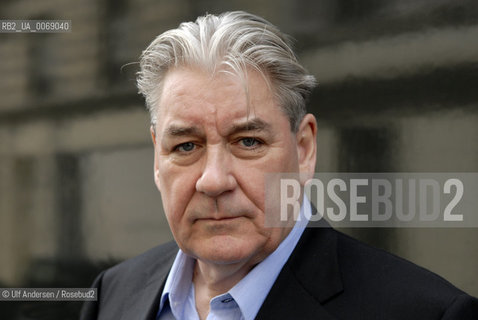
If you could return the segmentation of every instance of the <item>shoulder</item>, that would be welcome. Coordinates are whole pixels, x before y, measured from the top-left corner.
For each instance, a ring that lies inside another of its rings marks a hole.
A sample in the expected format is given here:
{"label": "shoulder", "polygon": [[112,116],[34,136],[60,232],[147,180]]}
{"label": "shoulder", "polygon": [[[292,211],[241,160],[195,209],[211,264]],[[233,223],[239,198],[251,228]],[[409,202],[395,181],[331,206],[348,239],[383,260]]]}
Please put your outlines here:
{"label": "shoulder", "polygon": [[[355,276],[353,281],[359,281],[363,279],[369,282],[380,284],[386,287],[396,286],[401,287],[413,284],[414,288],[424,283],[428,288],[432,287],[447,292],[455,293],[460,291],[445,279],[428,270],[413,263],[381,249],[375,248],[340,232],[336,231],[337,235],[337,253],[340,265],[344,272],[343,277],[347,280],[350,276]],[[362,276],[357,278],[358,274]],[[413,288],[408,287],[409,290]]]}
{"label": "shoulder", "polygon": [[475,310],[469,312],[477,312],[477,300],[471,297],[440,276],[413,263],[380,249],[374,248],[337,231],[337,253],[345,295],[351,297],[352,305],[360,302],[356,309],[366,313],[382,312],[386,309],[393,314],[400,314],[402,318],[414,319],[414,315],[426,315],[433,319],[440,319],[447,311],[457,307],[457,305],[468,305]]}
{"label": "shoulder", "polygon": [[84,320],[91,319],[119,319],[132,306],[136,307],[141,306],[141,311],[150,310],[155,303],[176,255],[178,250],[176,243],[170,242],[163,245],[158,246],[136,257],[127,260],[104,271],[97,277],[92,286],[93,288],[97,288],[98,296],[98,300],[93,302],[84,303],[80,319]]}

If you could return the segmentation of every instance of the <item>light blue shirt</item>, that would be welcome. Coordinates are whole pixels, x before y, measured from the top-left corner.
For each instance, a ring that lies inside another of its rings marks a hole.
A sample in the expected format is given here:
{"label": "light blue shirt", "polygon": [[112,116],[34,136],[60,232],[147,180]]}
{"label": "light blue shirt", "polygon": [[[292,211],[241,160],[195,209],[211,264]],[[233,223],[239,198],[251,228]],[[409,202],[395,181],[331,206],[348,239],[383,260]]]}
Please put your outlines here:
{"label": "light blue shirt", "polygon": [[[236,320],[250,320],[254,319],[284,265],[293,251],[303,232],[308,222],[305,217],[311,217],[311,207],[309,201],[305,196],[298,220],[289,234],[280,244],[275,251],[251,270],[246,276],[227,292],[211,299],[209,313],[206,320],[225,319]],[[165,284],[161,297],[157,320],[168,320],[172,319],[181,320],[200,320],[195,305],[194,286],[192,282],[192,277],[195,263],[195,259],[179,250]]]}

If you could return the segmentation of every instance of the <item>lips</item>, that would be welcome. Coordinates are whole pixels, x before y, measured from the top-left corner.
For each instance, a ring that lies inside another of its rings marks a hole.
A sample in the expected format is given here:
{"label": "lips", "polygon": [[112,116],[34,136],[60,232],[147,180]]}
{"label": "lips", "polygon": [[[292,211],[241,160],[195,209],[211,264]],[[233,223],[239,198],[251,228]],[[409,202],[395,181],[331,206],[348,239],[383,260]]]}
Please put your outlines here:
{"label": "lips", "polygon": [[242,217],[244,216],[234,216],[230,217],[216,217],[200,218],[196,220],[201,221],[205,221],[220,222],[225,221],[223,222],[231,221]]}
{"label": "lips", "polygon": [[226,202],[221,199],[215,203],[211,201],[202,201],[193,204],[186,210],[185,214],[190,222],[191,223],[198,221],[225,222],[234,220],[238,218],[245,218],[254,219],[259,213],[255,207],[248,203],[240,203],[237,201],[230,200]]}

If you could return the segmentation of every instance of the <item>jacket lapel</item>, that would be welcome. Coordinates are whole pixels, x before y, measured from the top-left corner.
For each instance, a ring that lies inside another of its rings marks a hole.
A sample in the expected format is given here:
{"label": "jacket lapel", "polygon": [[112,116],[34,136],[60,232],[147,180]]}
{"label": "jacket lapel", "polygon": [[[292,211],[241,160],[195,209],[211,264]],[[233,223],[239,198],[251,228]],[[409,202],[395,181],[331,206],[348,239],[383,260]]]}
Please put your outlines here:
{"label": "jacket lapel", "polygon": [[296,318],[329,320],[336,319],[325,310],[323,304],[343,291],[337,255],[337,236],[335,231],[329,227],[310,227],[306,229],[288,261],[282,270],[258,313],[256,319],[292,319]]}
{"label": "jacket lapel", "polygon": [[177,246],[175,246],[165,254],[156,264],[146,271],[143,271],[141,281],[145,284],[129,301],[128,305],[125,306],[121,319],[154,320],[158,311],[161,294],[168,274],[171,268],[178,250]]}

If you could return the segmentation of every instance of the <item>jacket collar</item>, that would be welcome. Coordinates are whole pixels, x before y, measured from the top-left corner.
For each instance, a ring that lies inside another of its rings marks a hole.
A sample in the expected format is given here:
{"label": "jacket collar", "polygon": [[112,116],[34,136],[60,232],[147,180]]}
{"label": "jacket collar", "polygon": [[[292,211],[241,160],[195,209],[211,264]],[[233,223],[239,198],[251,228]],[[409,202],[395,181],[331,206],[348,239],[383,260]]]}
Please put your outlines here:
{"label": "jacket collar", "polygon": [[159,302],[167,276],[171,268],[178,249],[177,245],[172,241],[168,246],[168,247],[156,261],[153,265],[147,267],[141,274],[142,279],[141,280],[144,284],[143,288],[135,294],[136,297],[131,297],[124,309],[121,319],[155,320],[159,306]]}
{"label": "jacket collar", "polygon": [[322,305],[329,300],[342,292],[343,290],[337,255],[337,233],[324,222],[319,226],[309,226],[304,232],[298,244],[281,272],[259,312],[256,319],[282,319],[303,318],[336,319],[325,310]]}

